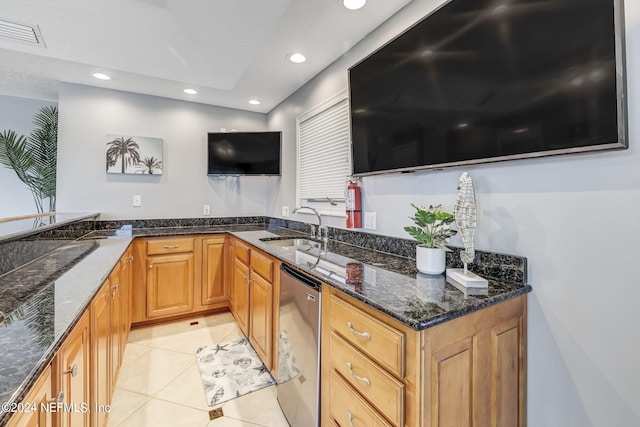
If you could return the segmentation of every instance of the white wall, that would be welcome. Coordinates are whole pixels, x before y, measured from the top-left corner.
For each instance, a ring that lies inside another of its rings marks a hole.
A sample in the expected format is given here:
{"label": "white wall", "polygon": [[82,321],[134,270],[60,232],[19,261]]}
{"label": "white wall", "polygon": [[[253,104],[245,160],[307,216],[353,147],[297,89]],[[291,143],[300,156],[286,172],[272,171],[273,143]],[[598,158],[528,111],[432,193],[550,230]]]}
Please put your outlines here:
{"label": "white wall", "polygon": [[[640,329],[636,325],[640,288],[635,262],[639,254],[640,222],[636,219],[640,208],[640,158],[639,125],[635,119],[640,105],[640,81],[634,77],[640,73],[640,3],[626,0],[626,29],[629,123],[629,150],[623,151],[528,160],[406,175],[390,175],[364,178],[364,210],[377,212],[378,234],[408,237],[402,229],[411,213],[410,203],[433,204],[441,203],[451,210],[455,197],[458,177],[464,169],[470,172],[476,187],[479,211],[476,245],[479,249],[522,255],[529,260],[529,282],[533,287],[528,306],[528,427],[640,426]],[[270,126],[285,129],[283,176],[277,203],[270,215],[280,216],[280,205],[295,206],[295,117],[347,87],[347,68],[432,10],[441,1],[415,0],[304,87],[272,111],[268,118]],[[334,224],[341,225],[343,220],[334,219]]]}
{"label": "white wall", "polygon": [[[0,131],[13,130],[19,135],[23,135],[27,137],[33,128],[33,117],[41,107],[55,105],[57,104],[46,101],[0,95]],[[0,165],[0,218],[36,213],[37,209],[31,192],[25,184],[20,181],[13,170]]]}
{"label": "white wall", "polygon": [[[223,128],[241,130],[266,130],[266,115],[155,97],[70,84],[61,84],[59,95],[58,182],[57,206],[59,212],[100,212],[102,219],[170,218],[203,216],[203,204],[211,204],[211,216],[264,215],[274,209],[269,194],[274,194],[281,178],[271,177],[210,178],[206,176],[207,132],[216,132]],[[105,174],[106,133],[162,138],[164,142],[163,165],[163,175],[123,175]],[[142,207],[132,207],[132,195],[142,195]]]}

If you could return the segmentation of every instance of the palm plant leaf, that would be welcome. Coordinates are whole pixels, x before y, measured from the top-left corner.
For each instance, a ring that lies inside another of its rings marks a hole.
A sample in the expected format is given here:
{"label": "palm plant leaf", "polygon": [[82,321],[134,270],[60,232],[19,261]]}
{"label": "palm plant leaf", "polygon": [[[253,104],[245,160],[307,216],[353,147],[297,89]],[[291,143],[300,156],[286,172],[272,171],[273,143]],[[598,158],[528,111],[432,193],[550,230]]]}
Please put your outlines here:
{"label": "palm plant leaf", "polygon": [[28,186],[32,193],[39,212],[42,212],[42,200],[49,198],[49,209],[54,211],[55,207],[57,152],[58,109],[54,106],[46,106],[41,108],[34,118],[33,122],[36,127],[27,138],[18,135],[13,131],[9,130],[0,134],[0,164],[14,170],[20,180]]}
{"label": "palm plant leaf", "polygon": [[25,184],[30,185],[30,178],[29,173],[33,163],[31,156],[27,147],[27,139],[22,135],[18,136],[13,130],[7,130],[0,134],[0,164],[15,171],[19,179]]}

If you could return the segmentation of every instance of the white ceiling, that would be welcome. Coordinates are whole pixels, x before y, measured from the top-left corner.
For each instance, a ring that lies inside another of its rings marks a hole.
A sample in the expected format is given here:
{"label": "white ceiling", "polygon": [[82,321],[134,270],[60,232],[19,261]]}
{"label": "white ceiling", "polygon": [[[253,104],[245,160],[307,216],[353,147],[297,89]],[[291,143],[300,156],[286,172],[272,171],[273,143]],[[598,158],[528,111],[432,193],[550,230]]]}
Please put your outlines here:
{"label": "white ceiling", "polygon": [[[39,27],[46,47],[0,38],[0,94],[57,101],[58,82],[68,82],[266,113],[325,68],[411,0],[369,0],[363,9],[353,11],[343,8],[341,0],[111,0],[102,2],[82,0],[0,0],[0,19]],[[295,51],[303,52],[309,58],[304,64],[293,64],[285,57]],[[106,72],[114,79],[104,83],[90,76],[95,72]],[[189,96],[182,91],[189,86],[199,93]],[[247,102],[253,97],[262,103],[255,107]]]}

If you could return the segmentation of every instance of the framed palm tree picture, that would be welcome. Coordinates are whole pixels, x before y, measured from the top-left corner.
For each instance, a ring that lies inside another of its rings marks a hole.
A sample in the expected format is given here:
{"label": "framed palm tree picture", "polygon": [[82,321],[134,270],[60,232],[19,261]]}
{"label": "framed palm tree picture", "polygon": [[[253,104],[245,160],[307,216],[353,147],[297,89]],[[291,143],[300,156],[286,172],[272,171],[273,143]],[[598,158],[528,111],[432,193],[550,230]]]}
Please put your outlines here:
{"label": "framed palm tree picture", "polygon": [[163,140],[158,138],[133,136],[113,134],[106,134],[106,172],[116,174],[151,174],[158,175],[162,174],[163,168]]}

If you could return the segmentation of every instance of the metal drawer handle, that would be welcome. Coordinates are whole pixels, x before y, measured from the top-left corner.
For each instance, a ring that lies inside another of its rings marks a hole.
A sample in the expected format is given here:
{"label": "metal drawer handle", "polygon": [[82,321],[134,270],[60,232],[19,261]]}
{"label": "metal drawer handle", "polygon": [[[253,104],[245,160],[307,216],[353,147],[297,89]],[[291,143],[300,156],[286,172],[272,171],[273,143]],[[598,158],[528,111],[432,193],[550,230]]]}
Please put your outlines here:
{"label": "metal drawer handle", "polygon": [[174,245],[164,245],[163,248],[168,249],[174,249],[179,248],[180,245],[176,245],[178,244]]}
{"label": "metal drawer handle", "polygon": [[120,286],[118,285],[120,284],[116,284],[116,285],[112,287],[112,289],[117,290],[118,290]]}
{"label": "metal drawer handle", "polygon": [[347,322],[347,325],[349,329],[352,333],[356,335],[364,338],[368,340],[371,340],[371,335],[367,332],[361,332],[357,331],[353,328],[353,324],[351,322]]}
{"label": "metal drawer handle", "polygon": [[77,376],[78,372],[78,368],[77,364],[74,364],[71,368],[63,372],[63,374],[71,374],[72,378],[73,377]]}
{"label": "metal drawer handle", "polygon": [[134,257],[132,256],[129,257],[129,262],[130,264],[133,263]]}
{"label": "metal drawer handle", "polygon": [[60,391],[57,395],[57,396],[49,400],[48,403],[57,403],[55,404],[62,405],[64,402],[64,391]]}
{"label": "metal drawer handle", "polygon": [[354,373],[353,371],[351,362],[347,362],[347,366],[351,375],[358,380],[370,386],[371,386],[371,382],[369,378],[365,377],[361,377]]}
{"label": "metal drawer handle", "polygon": [[349,423],[351,427],[356,427],[354,423],[353,424],[353,419],[354,419],[353,415],[350,410],[349,412],[348,410],[348,415]]}
{"label": "metal drawer handle", "polygon": [[152,269],[153,267],[152,263],[151,265],[150,263],[148,266],[149,269]]}

